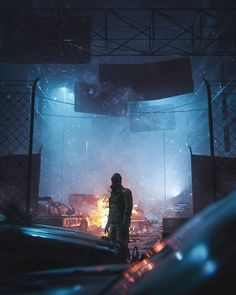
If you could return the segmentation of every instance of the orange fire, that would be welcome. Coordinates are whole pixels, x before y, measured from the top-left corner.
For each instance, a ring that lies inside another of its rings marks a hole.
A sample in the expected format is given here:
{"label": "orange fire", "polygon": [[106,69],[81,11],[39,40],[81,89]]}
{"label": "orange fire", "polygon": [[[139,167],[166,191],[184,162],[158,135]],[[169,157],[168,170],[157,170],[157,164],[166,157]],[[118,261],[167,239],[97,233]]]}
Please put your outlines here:
{"label": "orange fire", "polygon": [[139,214],[137,210],[136,209],[137,205],[134,205],[133,209],[132,210],[132,215],[134,215],[138,216]]}
{"label": "orange fire", "polygon": [[[90,231],[97,235],[104,235],[104,230],[108,220],[109,208],[109,197],[110,197],[109,193],[101,195],[95,196],[96,201],[92,204],[94,205],[89,206],[89,210],[87,210],[88,221],[88,225],[89,231]],[[144,210],[138,207],[138,205],[134,204],[132,212],[131,220],[135,222],[136,223],[132,225],[130,229],[133,233],[137,231],[143,230],[144,229],[139,229],[144,225],[145,225],[146,218],[145,217]]]}
{"label": "orange fire", "polygon": [[97,203],[97,207],[93,209],[90,211],[88,219],[89,219],[89,226],[96,227],[103,229],[104,229],[107,222],[108,216],[108,210],[109,212],[108,205],[108,199],[107,195],[101,195],[103,196],[99,196]]}
{"label": "orange fire", "polygon": [[132,218],[133,220],[138,219],[145,219],[145,217],[144,210],[138,207],[138,205],[134,204],[132,211]]}
{"label": "orange fire", "polygon": [[[101,195],[103,196],[99,196],[97,203],[97,207],[93,209],[90,210],[89,217],[89,226],[99,227],[100,228],[104,229],[106,225],[108,217],[109,210],[108,208],[108,204],[109,196],[105,195]],[[138,218],[142,218],[142,214],[140,214],[141,209],[138,209],[137,205],[134,205],[132,212],[132,218],[136,219]]]}

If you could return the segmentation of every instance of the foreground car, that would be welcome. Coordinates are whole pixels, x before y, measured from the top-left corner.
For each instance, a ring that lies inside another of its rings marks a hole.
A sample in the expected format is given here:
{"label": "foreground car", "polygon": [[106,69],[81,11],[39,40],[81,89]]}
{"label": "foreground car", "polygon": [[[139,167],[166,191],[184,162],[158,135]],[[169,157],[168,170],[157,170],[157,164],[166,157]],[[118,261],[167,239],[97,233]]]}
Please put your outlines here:
{"label": "foreground car", "polygon": [[27,272],[59,268],[104,264],[125,263],[121,253],[119,245],[110,241],[76,230],[72,230],[58,227],[36,224],[29,226],[0,223],[0,273],[0,277],[6,277],[15,274]]}
{"label": "foreground car", "polygon": [[135,294],[188,295],[211,294],[217,290],[221,294],[229,294],[228,289],[235,289],[234,282],[236,254],[236,191],[228,196],[216,202],[198,214],[186,223],[176,232],[161,242],[156,244],[146,254],[146,258],[130,266],[124,265],[102,266],[60,269],[20,275],[2,279],[0,283],[0,293],[5,294],[47,294],[51,295],[58,294],[97,294],[102,295],[125,294]]}
{"label": "foreground car", "polygon": [[30,273],[13,277],[3,279],[5,280],[0,280],[0,294],[32,294],[63,295],[72,295],[78,294],[82,295],[99,294],[105,288],[114,282],[115,279],[124,271],[127,266],[124,264],[118,264],[114,265],[104,265],[72,268],[52,270]]}
{"label": "foreground car", "polygon": [[236,191],[212,204],[183,225],[173,234],[159,243],[155,244],[151,250],[146,254],[146,258],[128,268],[123,272],[122,276],[118,278],[116,282],[102,294],[106,295],[123,294],[149,294],[182,295],[212,294],[216,291],[223,295],[228,289],[235,290],[235,285],[236,241]]}

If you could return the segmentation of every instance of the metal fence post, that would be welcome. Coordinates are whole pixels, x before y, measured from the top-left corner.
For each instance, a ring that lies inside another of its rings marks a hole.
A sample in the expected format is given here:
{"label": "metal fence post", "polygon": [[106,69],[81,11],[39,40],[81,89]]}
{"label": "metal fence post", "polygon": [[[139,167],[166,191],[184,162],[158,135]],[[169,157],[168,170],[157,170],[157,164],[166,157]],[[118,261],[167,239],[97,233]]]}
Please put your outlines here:
{"label": "metal fence post", "polygon": [[26,213],[29,217],[30,215],[30,208],[31,192],[32,172],[32,163],[33,147],[33,143],[34,125],[35,97],[37,84],[39,80],[39,78],[38,78],[33,81],[31,95],[31,104],[30,123],[29,136],[28,155],[28,170],[27,189],[26,208]]}
{"label": "metal fence post", "polygon": [[213,127],[212,110],[212,106],[211,89],[210,85],[208,81],[204,79],[205,80],[203,80],[206,86],[207,91],[208,107],[208,118],[209,126],[210,144],[210,153],[212,177],[212,183],[213,199],[215,200],[217,199],[216,186],[216,178],[215,163],[214,144],[214,138]]}

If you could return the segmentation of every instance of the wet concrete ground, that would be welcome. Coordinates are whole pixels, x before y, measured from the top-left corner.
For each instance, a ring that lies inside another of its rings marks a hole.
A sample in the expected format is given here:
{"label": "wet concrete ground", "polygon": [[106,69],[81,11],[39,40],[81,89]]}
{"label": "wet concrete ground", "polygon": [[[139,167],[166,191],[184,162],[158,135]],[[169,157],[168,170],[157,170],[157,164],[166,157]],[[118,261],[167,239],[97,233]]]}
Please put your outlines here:
{"label": "wet concrete ground", "polygon": [[[155,231],[145,233],[141,233],[135,234],[130,236],[130,240],[129,247],[131,256],[132,255],[134,247],[137,246],[139,254],[139,256],[140,256],[152,248],[153,245],[159,241],[160,241],[160,232],[159,230],[155,230]],[[135,252],[134,250],[134,254],[136,254]]]}

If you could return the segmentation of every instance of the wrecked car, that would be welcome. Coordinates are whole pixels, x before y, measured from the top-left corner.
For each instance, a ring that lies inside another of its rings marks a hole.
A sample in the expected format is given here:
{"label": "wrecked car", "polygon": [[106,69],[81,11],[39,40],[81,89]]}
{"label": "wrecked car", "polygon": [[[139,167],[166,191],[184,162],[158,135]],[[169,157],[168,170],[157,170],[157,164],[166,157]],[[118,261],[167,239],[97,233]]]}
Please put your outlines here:
{"label": "wrecked car", "polygon": [[33,215],[33,221],[36,223],[46,224],[56,226],[60,226],[68,228],[78,229],[84,231],[88,231],[88,222],[86,216],[76,213],[74,209],[73,209],[61,202],[55,201],[49,196],[47,197],[39,197],[38,201],[37,208]]}

